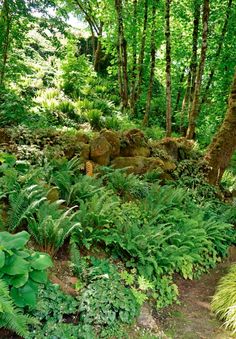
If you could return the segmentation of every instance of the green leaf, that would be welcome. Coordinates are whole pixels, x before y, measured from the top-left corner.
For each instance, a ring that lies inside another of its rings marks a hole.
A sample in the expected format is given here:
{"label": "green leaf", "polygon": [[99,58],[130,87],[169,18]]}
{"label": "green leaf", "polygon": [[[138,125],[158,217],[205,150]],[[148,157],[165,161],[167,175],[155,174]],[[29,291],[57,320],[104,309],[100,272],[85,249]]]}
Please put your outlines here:
{"label": "green leaf", "polygon": [[10,257],[9,257],[5,264],[4,268],[1,270],[5,273],[9,275],[14,275],[25,274],[29,269],[29,263],[24,259],[20,257],[15,254],[14,254]]}
{"label": "green leaf", "polygon": [[53,264],[51,259],[49,255],[43,253],[37,252],[32,256],[31,267],[37,270],[42,270],[47,269],[47,268],[52,266]]}
{"label": "green leaf", "polygon": [[13,287],[18,288],[23,286],[28,281],[29,277],[29,275],[27,271],[25,274],[17,275],[11,278],[11,283]]}
{"label": "green leaf", "polygon": [[36,293],[29,283],[28,283],[23,286],[24,287],[19,288],[15,288],[13,287],[10,293],[10,294],[13,299],[15,303],[18,307],[23,307],[28,306],[35,307],[36,305]]}
{"label": "green leaf", "polygon": [[34,281],[40,283],[46,283],[48,279],[47,273],[44,271],[36,270],[30,273],[30,278]]}
{"label": "green leaf", "polygon": [[4,252],[0,250],[0,269],[4,266],[5,262],[5,253]]}
{"label": "green leaf", "polygon": [[1,246],[9,250],[11,249],[15,249],[15,250],[23,248],[24,246],[28,241],[30,237],[29,233],[25,231],[20,232],[16,234],[11,234],[8,232],[3,231],[5,232],[0,232],[0,246]]}

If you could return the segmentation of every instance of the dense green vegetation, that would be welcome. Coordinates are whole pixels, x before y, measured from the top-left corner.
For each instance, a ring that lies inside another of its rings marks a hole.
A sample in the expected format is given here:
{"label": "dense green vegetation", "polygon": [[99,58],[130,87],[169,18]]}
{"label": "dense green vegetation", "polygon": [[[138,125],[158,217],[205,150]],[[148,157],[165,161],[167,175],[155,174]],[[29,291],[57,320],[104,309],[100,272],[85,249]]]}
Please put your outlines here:
{"label": "dense green vegetation", "polygon": [[[235,231],[236,220],[235,197],[236,188],[235,79],[231,88],[235,64],[235,1],[210,1],[187,1],[122,0],[32,1],[2,0],[0,4],[0,307],[0,328],[10,329],[24,338],[128,338],[143,305],[147,302],[157,311],[178,301],[178,289],[175,278],[196,279],[227,257],[229,247],[236,244]],[[233,295],[233,287],[227,284],[230,277],[222,281],[212,306],[231,328],[235,329],[234,300],[224,300],[222,294],[229,288]],[[221,124],[220,132],[213,137]],[[142,333],[137,332],[137,338],[142,337]]]}

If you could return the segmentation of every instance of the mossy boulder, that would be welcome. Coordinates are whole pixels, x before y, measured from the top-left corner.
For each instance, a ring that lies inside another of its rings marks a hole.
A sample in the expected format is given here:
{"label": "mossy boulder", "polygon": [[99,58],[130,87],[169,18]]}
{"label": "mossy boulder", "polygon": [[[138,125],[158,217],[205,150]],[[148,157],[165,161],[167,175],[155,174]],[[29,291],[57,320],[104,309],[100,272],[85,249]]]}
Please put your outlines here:
{"label": "mossy boulder", "polygon": [[96,163],[100,165],[106,166],[109,165],[110,161],[111,147],[110,143],[108,142],[104,136],[100,135],[100,136],[94,138],[90,143],[90,159],[94,161]]}
{"label": "mossy boulder", "polygon": [[121,156],[126,157],[134,157],[138,156],[149,157],[150,155],[150,149],[148,145],[147,141],[142,131],[138,129],[132,129],[127,131],[126,131],[122,134],[121,145],[121,153],[120,151]]}
{"label": "mossy boulder", "polygon": [[127,173],[142,174],[152,171],[158,168],[162,169],[164,171],[173,171],[176,167],[176,166],[173,162],[171,163],[170,161],[166,162],[162,160],[159,158],[152,158],[140,156],[135,156],[137,157],[118,157],[112,161],[112,166],[115,168],[127,168]]}
{"label": "mossy boulder", "polygon": [[170,138],[165,138],[159,141],[152,142],[149,144],[151,151],[151,156],[157,156],[164,160],[180,161],[182,160],[191,158],[192,151],[194,146],[194,142],[183,137],[179,138],[174,138],[168,137]]}
{"label": "mossy boulder", "polygon": [[64,153],[67,159],[71,159],[75,156],[77,156],[81,158],[83,160],[88,160],[90,156],[90,145],[82,142],[80,142],[66,146],[65,150],[64,148]]}
{"label": "mossy boulder", "polygon": [[110,150],[110,156],[112,160],[120,155],[120,145],[121,147],[120,137],[119,133],[111,130],[103,129],[100,134],[108,141],[111,147]]}

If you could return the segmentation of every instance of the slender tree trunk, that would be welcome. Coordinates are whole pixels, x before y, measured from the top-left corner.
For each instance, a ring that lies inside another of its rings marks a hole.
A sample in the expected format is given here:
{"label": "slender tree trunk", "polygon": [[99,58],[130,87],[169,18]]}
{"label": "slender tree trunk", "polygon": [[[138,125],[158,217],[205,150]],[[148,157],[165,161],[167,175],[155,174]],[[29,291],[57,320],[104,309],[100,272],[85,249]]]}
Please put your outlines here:
{"label": "slender tree trunk", "polygon": [[95,71],[99,72],[100,70],[100,64],[102,52],[102,40],[101,42],[103,31],[103,25],[101,22],[99,29],[99,33],[98,38],[97,47],[95,51],[94,60],[94,67]]}
{"label": "slender tree trunk", "polygon": [[0,86],[2,86],[4,82],[5,73],[6,69],[7,62],[9,49],[10,43],[10,32],[11,20],[9,6],[8,0],[5,0],[3,3],[2,13],[1,13],[3,20],[5,28],[4,36],[2,44],[2,59],[0,71]]}
{"label": "slender tree trunk", "polygon": [[228,103],[228,107],[225,118],[218,132],[209,146],[206,154],[205,159],[208,163],[210,167],[210,170],[208,174],[208,181],[212,184],[217,185],[220,181],[225,170],[228,166],[230,161],[233,154],[236,149],[236,71],[234,77],[234,78]]}
{"label": "slender tree trunk", "polygon": [[156,46],[155,42],[156,28],[156,6],[154,2],[152,9],[152,23],[151,42],[151,48],[150,52],[151,58],[150,72],[149,85],[148,89],[147,96],[146,106],[145,113],[143,121],[143,125],[146,126],[148,123],[150,109],[152,96],[153,89],[154,75],[155,68],[156,54]]}
{"label": "slender tree trunk", "polygon": [[131,85],[130,103],[131,111],[132,111],[134,107],[135,101],[135,87],[137,76],[137,0],[133,0],[133,23],[134,31],[132,47],[132,60]]}
{"label": "slender tree trunk", "polygon": [[[230,15],[232,4],[233,0],[229,0],[226,12],[226,15],[223,27],[222,26],[221,36],[220,38],[218,47],[215,54],[215,61],[210,71],[209,77],[204,91],[200,106],[204,103],[205,103],[208,93],[214,77],[216,66],[219,56],[220,56],[224,40],[227,30],[228,23]],[[199,106],[199,110],[200,112],[200,108]]]}
{"label": "slender tree trunk", "polygon": [[122,16],[122,0],[115,0],[115,7],[117,12],[118,24],[118,63],[120,70],[118,71],[119,75],[118,77],[120,82],[120,93],[122,102],[122,106],[125,110],[128,106],[128,84],[127,55],[127,44],[126,40],[124,36],[123,17]]}
{"label": "slender tree trunk", "polygon": [[166,3],[165,16],[166,23],[165,27],[166,47],[166,136],[170,138],[172,130],[171,115],[171,45],[170,24],[170,10],[171,0],[166,0],[165,5]]}
{"label": "slender tree trunk", "polygon": [[201,7],[198,1],[199,0],[195,0],[194,5],[194,18],[193,23],[192,44],[192,53],[189,70],[187,78],[187,82],[185,94],[182,103],[181,114],[180,131],[182,134],[183,130],[183,124],[185,116],[186,111],[191,107],[192,100],[195,87],[195,83],[197,66],[197,58],[198,36],[199,31],[200,11],[200,7]]}
{"label": "slender tree trunk", "polygon": [[138,74],[137,81],[135,85],[134,94],[133,106],[131,107],[131,111],[132,115],[135,115],[135,111],[137,102],[139,98],[141,92],[141,88],[143,77],[143,68],[145,51],[146,41],[147,32],[148,14],[148,0],[145,0],[144,5],[144,13],[143,26],[141,44],[138,62],[137,68]]}
{"label": "slender tree trunk", "polygon": [[89,23],[90,31],[91,31],[91,35],[92,39],[91,38],[92,42],[92,47],[93,53],[92,58],[93,62],[95,59],[96,47],[95,40],[95,36],[93,26],[92,27],[91,23]]}
{"label": "slender tree trunk", "polygon": [[178,111],[178,109],[181,97],[183,86],[184,79],[185,73],[185,67],[184,67],[182,72],[181,73],[179,81],[179,86],[177,94],[175,107],[174,111]]}
{"label": "slender tree trunk", "polygon": [[207,46],[208,26],[209,12],[210,14],[209,0],[204,0],[203,11],[203,15],[202,19],[203,25],[202,42],[201,53],[201,57],[196,77],[195,90],[194,88],[193,100],[189,116],[189,123],[186,137],[188,138],[186,139],[192,139],[195,133],[196,120],[197,120],[198,113],[199,99],[202,81],[202,76],[203,76],[206,57]]}
{"label": "slender tree trunk", "polygon": [[136,90],[136,100],[138,100],[139,96],[140,96],[142,80],[143,80],[143,69],[145,49],[147,32],[148,13],[148,0],[145,0],[144,7],[144,16],[143,29],[141,45],[140,53],[139,57],[138,68],[138,82]]}

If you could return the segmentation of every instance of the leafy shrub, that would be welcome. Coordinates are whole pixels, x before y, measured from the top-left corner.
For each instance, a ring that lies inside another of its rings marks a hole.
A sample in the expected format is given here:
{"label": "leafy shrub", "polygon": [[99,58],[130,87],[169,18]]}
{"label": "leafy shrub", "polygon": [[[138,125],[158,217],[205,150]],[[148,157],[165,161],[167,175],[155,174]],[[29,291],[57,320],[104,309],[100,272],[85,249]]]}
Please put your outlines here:
{"label": "leafy shrub", "polygon": [[213,312],[222,320],[224,321],[224,325],[230,329],[235,333],[236,331],[236,297],[235,293],[236,287],[236,282],[235,278],[236,272],[236,265],[232,265],[229,272],[221,279],[217,286],[217,288],[212,300],[211,304]]}
{"label": "leafy shrub", "polygon": [[112,326],[118,321],[125,323],[131,323],[138,314],[139,312],[139,306],[131,291],[123,286],[121,284],[115,277],[108,278],[104,277],[91,282],[82,293],[79,310],[81,313],[81,321],[85,324],[91,324],[97,326]]}
{"label": "leafy shrub", "polygon": [[0,277],[9,287],[11,296],[15,304],[19,307],[23,307],[27,306],[34,307],[36,304],[38,289],[38,285],[47,282],[47,275],[45,271],[48,267],[52,266],[52,262],[50,258],[47,254],[43,254],[39,252],[35,252],[25,249],[25,246],[28,241],[30,236],[25,230],[21,232],[13,235],[7,232],[0,232],[0,266],[1,270]]}
{"label": "leafy shrub", "polygon": [[42,339],[46,337],[51,339],[56,338],[76,338],[79,330],[79,326],[69,323],[70,324],[65,323],[65,317],[70,316],[77,317],[78,309],[78,301],[71,296],[65,294],[60,290],[59,286],[49,283],[45,287],[39,289],[39,298],[38,302],[36,306],[31,312],[40,322],[38,325],[31,328],[31,332],[28,338],[35,338]]}

